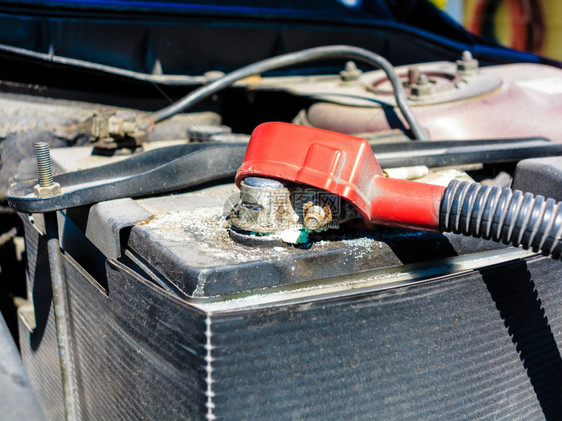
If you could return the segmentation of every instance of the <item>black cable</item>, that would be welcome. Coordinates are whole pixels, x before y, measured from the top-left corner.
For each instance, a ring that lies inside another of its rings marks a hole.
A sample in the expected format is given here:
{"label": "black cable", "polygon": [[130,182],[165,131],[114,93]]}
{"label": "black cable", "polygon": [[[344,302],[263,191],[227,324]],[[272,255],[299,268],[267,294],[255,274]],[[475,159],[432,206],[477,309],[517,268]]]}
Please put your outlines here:
{"label": "black cable", "polygon": [[240,80],[253,75],[280,68],[312,61],[332,59],[352,59],[366,63],[383,70],[386,74],[393,88],[398,107],[409,125],[415,140],[427,140],[419,123],[410,108],[400,79],[393,67],[386,59],[377,54],[361,48],[342,45],[337,46],[327,46],[308,49],[263,60],[238,69],[211,83],[195,90],[178,101],[165,108],[153,113],[149,116],[155,123],[165,120]]}
{"label": "black cable", "polygon": [[535,252],[540,252],[555,259],[560,259],[562,250],[562,204],[553,199],[509,189],[492,186],[486,186],[473,182],[452,180],[445,190],[441,200],[440,215],[440,229],[443,231],[492,240],[515,246],[521,246],[525,249],[531,248]]}

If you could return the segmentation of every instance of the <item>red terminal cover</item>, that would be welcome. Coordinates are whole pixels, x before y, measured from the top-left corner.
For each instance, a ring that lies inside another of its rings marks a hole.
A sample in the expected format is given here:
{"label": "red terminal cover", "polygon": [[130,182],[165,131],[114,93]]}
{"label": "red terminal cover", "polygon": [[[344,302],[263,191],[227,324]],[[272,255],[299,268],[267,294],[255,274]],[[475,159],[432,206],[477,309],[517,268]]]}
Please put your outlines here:
{"label": "red terminal cover", "polygon": [[286,123],[271,122],[259,125],[252,134],[242,166],[238,170],[235,181],[238,186],[245,177],[255,176],[273,178],[304,184],[333,193],[352,203],[359,211],[367,223],[417,229],[438,231],[438,219],[440,202],[444,187],[404,180],[392,179],[385,177],[372,151],[370,144],[364,139],[340,133]]}

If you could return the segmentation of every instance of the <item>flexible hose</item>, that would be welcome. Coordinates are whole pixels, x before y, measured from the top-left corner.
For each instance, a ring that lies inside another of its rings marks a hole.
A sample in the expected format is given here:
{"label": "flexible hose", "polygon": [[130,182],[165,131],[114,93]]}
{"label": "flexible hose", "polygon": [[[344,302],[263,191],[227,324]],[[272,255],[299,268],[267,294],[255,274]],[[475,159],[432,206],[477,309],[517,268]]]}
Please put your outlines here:
{"label": "flexible hose", "polygon": [[153,113],[149,116],[155,123],[165,120],[240,80],[253,75],[276,69],[317,60],[338,59],[352,59],[363,62],[383,70],[386,74],[393,88],[398,107],[409,125],[415,139],[420,140],[427,140],[420,125],[408,104],[406,95],[399,77],[391,64],[384,58],[377,54],[361,48],[342,45],[313,48],[278,56],[260,61],[238,69],[211,83],[195,90],[178,101],[160,110]]}
{"label": "flexible hose", "polygon": [[441,200],[440,215],[440,229],[444,232],[451,232],[479,238],[490,239],[526,249],[530,248],[536,252],[559,259],[562,251],[562,205],[553,199],[509,189],[483,185],[472,182],[453,180],[446,188]]}

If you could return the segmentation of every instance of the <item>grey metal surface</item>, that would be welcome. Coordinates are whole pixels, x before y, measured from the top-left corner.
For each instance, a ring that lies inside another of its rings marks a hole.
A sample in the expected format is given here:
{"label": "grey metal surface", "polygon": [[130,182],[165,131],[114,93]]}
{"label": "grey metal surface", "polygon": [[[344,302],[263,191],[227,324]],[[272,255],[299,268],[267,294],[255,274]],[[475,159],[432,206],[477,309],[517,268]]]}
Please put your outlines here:
{"label": "grey metal surface", "polygon": [[[408,97],[409,104],[417,109],[424,106],[471,100],[494,92],[502,86],[502,77],[498,74],[488,74],[485,70],[483,74],[461,75],[457,70],[457,64],[450,62],[433,62],[397,67],[396,71],[404,85],[403,89]],[[308,76],[299,76],[279,78],[265,78],[261,80],[249,81],[248,85],[253,89],[286,90],[294,94],[313,98],[319,101],[325,101],[338,104],[375,109],[393,106],[394,102],[391,85],[383,72],[376,70],[356,75],[356,79],[352,81],[342,80],[342,75]],[[410,80],[410,76],[415,67],[417,75],[426,79],[428,89],[431,85],[432,95],[417,95],[415,91],[418,79]]]}

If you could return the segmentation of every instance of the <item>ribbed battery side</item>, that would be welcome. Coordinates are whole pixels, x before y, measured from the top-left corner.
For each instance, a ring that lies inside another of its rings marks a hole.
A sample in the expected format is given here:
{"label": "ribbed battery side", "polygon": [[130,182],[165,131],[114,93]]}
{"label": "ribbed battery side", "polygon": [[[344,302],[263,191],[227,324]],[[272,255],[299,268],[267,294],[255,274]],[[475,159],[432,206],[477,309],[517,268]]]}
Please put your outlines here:
{"label": "ribbed battery side", "polygon": [[[74,359],[77,380],[80,419],[87,420],[109,419],[204,419],[206,412],[206,327],[204,315],[141,278],[117,262],[107,263],[108,287],[107,292],[70,258],[64,257],[64,269],[67,283]],[[20,325],[22,349],[25,365],[51,420],[64,420],[54,320],[52,309],[48,266],[35,259],[30,259],[31,271],[37,274],[31,282],[31,287],[35,292],[36,312],[41,331],[30,334]],[[39,250],[39,257],[44,251],[41,245],[30,250]]]}
{"label": "ribbed battery side", "polygon": [[[362,293],[298,304],[206,315],[150,283],[122,265],[111,261],[107,266],[107,292],[69,259],[66,264],[81,413],[83,419],[282,419],[555,419],[562,411],[562,365],[559,348],[562,344],[562,267],[556,261],[539,257],[381,292]],[[30,278],[42,333],[34,342],[22,335],[22,350],[27,368],[52,419],[61,419],[60,377],[49,294],[40,290],[38,280],[48,290],[48,272],[45,258],[31,258]],[[28,240],[31,255],[42,256],[34,243]]]}
{"label": "ribbed battery side", "polygon": [[558,350],[562,342],[561,285],[562,269],[558,263],[544,257],[527,262],[519,261],[480,271],[452,276],[421,285],[378,293],[363,294],[271,309],[218,316],[213,319],[213,367],[216,414],[219,419],[471,419],[555,419],[562,411],[562,361]]}

